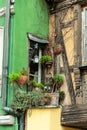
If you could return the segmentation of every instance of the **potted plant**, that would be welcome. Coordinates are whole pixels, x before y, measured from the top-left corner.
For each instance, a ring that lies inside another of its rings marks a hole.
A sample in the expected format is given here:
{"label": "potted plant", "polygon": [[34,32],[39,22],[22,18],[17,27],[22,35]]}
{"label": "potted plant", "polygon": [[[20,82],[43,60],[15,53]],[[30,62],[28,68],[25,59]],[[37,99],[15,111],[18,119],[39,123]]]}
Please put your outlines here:
{"label": "potted plant", "polygon": [[21,87],[26,84],[28,83],[28,72],[23,68],[20,72],[20,77],[18,81],[17,82],[20,87]]}
{"label": "potted plant", "polygon": [[9,77],[8,75],[10,83],[17,83],[19,87],[21,87],[27,83],[28,83],[28,78],[27,71],[23,68],[20,72],[16,73],[13,73],[9,74]]}
{"label": "potted plant", "polygon": [[14,98],[12,103],[11,106],[15,113],[20,114],[24,113],[30,106],[31,108],[31,95],[21,90],[17,90],[14,95]]}
{"label": "potted plant", "polygon": [[44,92],[49,93],[51,93],[53,84],[52,82],[45,82],[44,85]]}
{"label": "potted plant", "polygon": [[57,55],[61,53],[63,49],[61,44],[57,44],[53,47],[53,51],[55,55]]}
{"label": "potted plant", "polygon": [[31,96],[31,107],[37,107],[47,105],[49,105],[51,101],[51,95],[50,95],[46,93],[41,92],[43,91],[34,90],[29,92]]}
{"label": "potted plant", "polygon": [[64,77],[60,74],[56,74],[53,76],[54,82],[55,84],[56,82],[58,86],[61,87],[61,85],[62,85],[64,81]]}
{"label": "potted plant", "polygon": [[54,83],[52,82],[46,82],[45,81],[44,86],[45,84],[44,91],[48,96],[49,94],[51,98],[50,105],[54,106],[58,106],[59,100],[59,92],[57,91],[53,91],[53,87]]}
{"label": "potted plant", "polygon": [[54,106],[58,106],[59,102],[59,92],[58,91],[56,92],[50,93],[51,99],[51,103],[50,104]]}
{"label": "potted plant", "polygon": [[[14,96],[14,98],[11,106],[15,113],[18,113],[19,115],[23,113],[29,108],[43,106],[49,104],[50,104],[51,99],[50,95],[47,95],[46,93],[46,95],[40,91],[35,90],[31,91],[30,91],[27,93],[22,90],[17,90]],[[49,103],[45,100],[45,99],[49,99]]]}
{"label": "potted plant", "polygon": [[59,94],[59,103],[61,103],[65,98],[65,92],[64,91],[60,91]]}
{"label": "potted plant", "polygon": [[9,82],[12,84],[17,83],[17,82],[19,79],[21,74],[19,73],[11,73],[10,75],[9,73],[8,79],[9,77]]}
{"label": "potted plant", "polygon": [[44,97],[41,103],[43,103],[45,105],[50,105],[51,104],[52,96],[50,95],[51,94],[45,93]]}
{"label": "potted plant", "polygon": [[44,85],[42,83],[38,83],[36,80],[32,80],[30,81],[29,81],[31,89],[32,90],[44,90]]}
{"label": "potted plant", "polygon": [[53,91],[58,91],[59,89],[62,85],[64,81],[64,77],[63,76],[59,74],[55,74],[53,77],[54,82],[53,86],[53,90],[51,91],[55,92]]}
{"label": "potted plant", "polygon": [[51,67],[53,62],[52,61],[52,57],[48,55],[43,55],[40,60],[41,64],[47,66],[47,67]]}

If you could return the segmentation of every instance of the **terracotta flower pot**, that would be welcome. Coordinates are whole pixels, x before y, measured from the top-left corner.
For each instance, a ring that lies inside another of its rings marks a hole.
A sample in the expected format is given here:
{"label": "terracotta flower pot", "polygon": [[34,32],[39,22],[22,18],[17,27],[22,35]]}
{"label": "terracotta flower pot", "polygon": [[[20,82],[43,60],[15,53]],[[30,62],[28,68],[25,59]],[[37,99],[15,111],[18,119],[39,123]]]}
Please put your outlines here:
{"label": "terracotta flower pot", "polygon": [[45,65],[47,68],[51,68],[53,63],[53,61],[49,61],[45,63]]}
{"label": "terracotta flower pot", "polygon": [[61,53],[63,49],[61,45],[59,44],[60,45],[56,45],[53,49],[55,55],[57,55]]}
{"label": "terracotta flower pot", "polygon": [[55,105],[58,106],[59,102],[59,93],[51,93],[52,98],[51,101],[51,105]]}
{"label": "terracotta flower pot", "polygon": [[21,87],[27,83],[28,83],[28,76],[23,75],[22,74],[17,82],[17,84]]}
{"label": "terracotta flower pot", "polygon": [[63,83],[64,82],[56,82],[56,86],[61,87]]}

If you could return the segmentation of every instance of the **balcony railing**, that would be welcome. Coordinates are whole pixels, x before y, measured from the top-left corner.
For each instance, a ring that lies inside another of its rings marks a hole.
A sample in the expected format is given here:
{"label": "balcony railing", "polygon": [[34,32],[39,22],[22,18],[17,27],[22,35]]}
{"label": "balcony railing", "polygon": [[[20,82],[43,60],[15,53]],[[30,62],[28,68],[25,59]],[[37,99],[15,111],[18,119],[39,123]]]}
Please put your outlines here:
{"label": "balcony railing", "polygon": [[78,104],[74,105],[65,106],[62,108],[61,119],[61,124],[65,126],[72,127],[81,128],[82,129],[86,129],[87,127],[87,104],[83,104],[81,105]]}

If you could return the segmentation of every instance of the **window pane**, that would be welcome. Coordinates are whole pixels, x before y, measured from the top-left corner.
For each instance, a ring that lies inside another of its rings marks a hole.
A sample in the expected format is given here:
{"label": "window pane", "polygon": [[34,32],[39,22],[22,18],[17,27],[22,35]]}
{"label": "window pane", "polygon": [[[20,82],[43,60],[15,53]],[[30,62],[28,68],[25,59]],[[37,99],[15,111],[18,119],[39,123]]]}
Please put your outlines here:
{"label": "window pane", "polygon": [[3,53],[3,38],[4,32],[4,28],[0,28],[0,95],[1,97],[1,93],[2,81],[2,65]]}
{"label": "window pane", "polygon": [[85,44],[87,44],[87,27],[85,27]]}
{"label": "window pane", "polygon": [[85,61],[87,61],[87,44],[85,44]]}
{"label": "window pane", "polygon": [[87,8],[85,11],[85,25],[87,25]]}

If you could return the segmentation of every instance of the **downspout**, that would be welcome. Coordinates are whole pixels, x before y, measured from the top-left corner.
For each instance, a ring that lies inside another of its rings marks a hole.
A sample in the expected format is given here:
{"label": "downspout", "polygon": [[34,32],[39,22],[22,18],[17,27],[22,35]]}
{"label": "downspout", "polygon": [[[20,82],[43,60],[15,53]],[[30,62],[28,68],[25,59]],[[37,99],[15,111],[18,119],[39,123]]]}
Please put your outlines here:
{"label": "downspout", "polygon": [[[5,22],[4,37],[4,51],[5,53],[3,55],[3,70],[2,77],[3,75],[2,84],[3,85],[2,92],[2,97],[3,101],[2,106],[3,106],[3,110],[8,113],[15,116],[19,116],[18,113],[14,113],[13,109],[8,107],[7,106],[7,99],[6,101],[7,97],[7,88],[8,80],[7,82],[8,68],[8,64],[9,58],[8,60],[9,52],[9,47],[10,39],[9,41],[10,26],[9,27],[10,23],[10,0],[6,0],[6,7],[5,18]],[[22,115],[18,118],[19,125],[18,130],[24,130],[24,125],[25,115],[24,114]]]}
{"label": "downspout", "polygon": [[10,0],[6,0],[6,8],[5,17],[5,21],[4,36],[4,51],[5,53],[3,55],[3,70],[2,77],[3,75],[2,82],[2,87],[3,85],[2,90],[2,96],[3,102],[2,106],[5,107],[7,104],[7,99],[6,101],[7,95],[7,82],[8,68],[8,57],[9,43],[9,28],[10,14]]}
{"label": "downspout", "polygon": [[6,0],[6,6],[5,17],[5,21],[4,36],[4,52],[6,53],[3,53],[3,71],[2,76],[3,74],[2,78],[3,76],[2,81],[2,87],[3,85],[2,90],[2,102],[3,110],[5,110],[7,112],[12,114],[13,112],[13,110],[12,109],[7,107],[7,86],[8,82],[7,78],[8,72],[8,62],[9,58],[8,60],[9,54],[9,45],[10,41],[9,38],[9,34],[10,30],[9,32],[10,25],[9,27],[10,21],[10,0]]}

